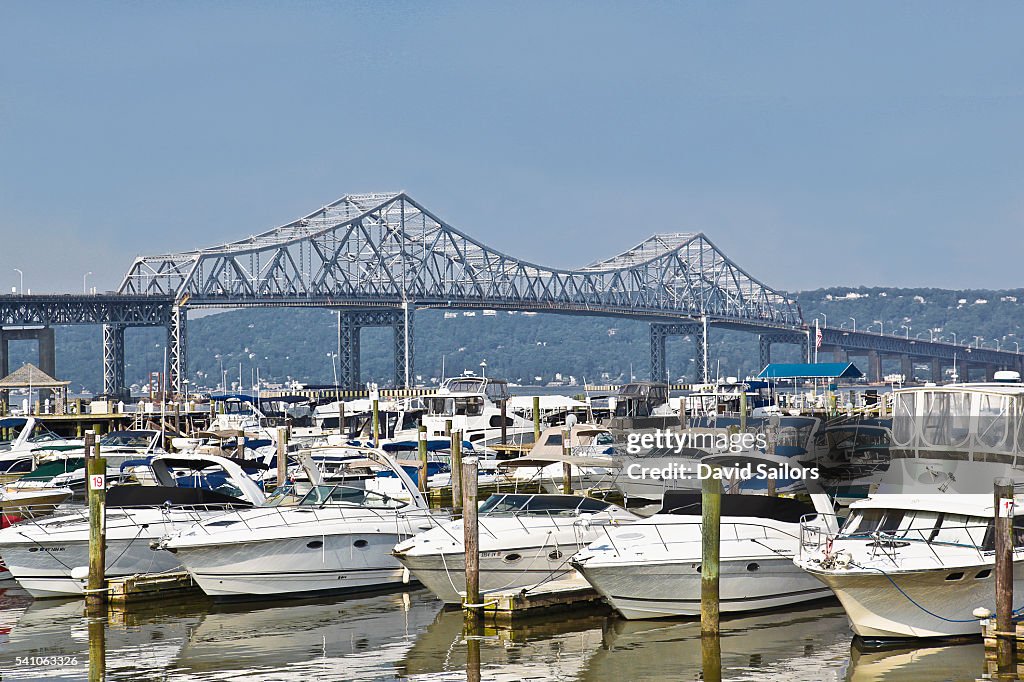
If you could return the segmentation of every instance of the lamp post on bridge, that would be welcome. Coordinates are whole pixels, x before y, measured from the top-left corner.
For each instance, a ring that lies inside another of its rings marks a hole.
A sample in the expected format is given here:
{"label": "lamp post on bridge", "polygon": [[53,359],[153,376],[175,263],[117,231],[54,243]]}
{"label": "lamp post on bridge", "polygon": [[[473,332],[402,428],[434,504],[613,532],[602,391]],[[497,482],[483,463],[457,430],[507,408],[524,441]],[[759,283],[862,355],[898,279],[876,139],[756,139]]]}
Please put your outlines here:
{"label": "lamp post on bridge", "polygon": [[24,292],[24,282],[23,271],[17,268],[13,268],[19,275],[19,295],[22,295]]}
{"label": "lamp post on bridge", "polygon": [[827,328],[827,316],[824,312],[818,314],[823,318],[822,328]]}
{"label": "lamp post on bridge", "polygon": [[900,327],[906,330],[905,335],[906,338],[909,339],[909,332],[911,328],[910,326],[904,324]]}
{"label": "lamp post on bridge", "polygon": [[856,332],[856,319],[853,317],[848,318],[853,321],[853,326],[852,331]]}
{"label": "lamp post on bridge", "polygon": [[90,271],[90,272],[85,273],[83,276],[83,294],[87,294],[88,293],[87,284],[87,278],[94,273]]}
{"label": "lamp post on bridge", "polygon": [[[880,328],[879,335],[884,335],[884,323],[880,320],[874,320],[872,324],[876,323],[880,325]],[[869,329],[871,325],[869,325],[867,329]]]}

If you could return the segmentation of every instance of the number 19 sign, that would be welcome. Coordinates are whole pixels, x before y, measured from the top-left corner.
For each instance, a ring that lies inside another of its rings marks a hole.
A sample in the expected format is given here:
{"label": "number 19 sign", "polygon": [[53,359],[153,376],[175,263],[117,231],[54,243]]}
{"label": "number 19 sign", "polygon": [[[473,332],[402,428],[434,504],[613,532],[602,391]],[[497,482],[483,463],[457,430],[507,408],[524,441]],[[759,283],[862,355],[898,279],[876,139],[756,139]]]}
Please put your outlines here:
{"label": "number 19 sign", "polygon": [[89,475],[89,485],[90,489],[95,490],[101,490],[105,489],[105,475],[101,474],[94,475]]}

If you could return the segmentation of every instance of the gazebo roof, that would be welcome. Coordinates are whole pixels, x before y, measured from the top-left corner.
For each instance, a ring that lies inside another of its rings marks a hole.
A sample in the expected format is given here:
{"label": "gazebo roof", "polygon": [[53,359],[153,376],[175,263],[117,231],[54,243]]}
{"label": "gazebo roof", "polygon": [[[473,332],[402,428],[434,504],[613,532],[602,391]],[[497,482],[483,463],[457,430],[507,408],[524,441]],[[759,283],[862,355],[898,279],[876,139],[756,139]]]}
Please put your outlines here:
{"label": "gazebo roof", "polygon": [[65,388],[70,385],[71,381],[60,381],[50,376],[31,363],[27,363],[6,377],[0,380],[0,389],[23,388]]}

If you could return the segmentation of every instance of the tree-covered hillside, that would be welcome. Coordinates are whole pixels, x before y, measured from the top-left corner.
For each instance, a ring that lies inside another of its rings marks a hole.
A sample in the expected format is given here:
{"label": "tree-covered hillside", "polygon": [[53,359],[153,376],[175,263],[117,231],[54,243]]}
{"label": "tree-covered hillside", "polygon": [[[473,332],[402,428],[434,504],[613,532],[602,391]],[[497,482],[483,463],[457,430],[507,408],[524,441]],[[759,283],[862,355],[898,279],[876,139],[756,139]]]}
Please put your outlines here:
{"label": "tree-covered hillside", "polygon": [[[647,379],[649,346],[646,323],[622,319],[540,314],[476,313],[471,316],[422,309],[415,316],[415,372],[421,384],[441,375],[442,357],[447,375],[478,367],[486,359],[488,372],[521,383],[547,383],[561,374],[563,379],[601,383],[623,381],[630,375]],[[836,287],[796,294],[805,319],[811,326],[816,316],[822,325],[876,331],[882,323],[886,332],[923,338],[932,337],[992,347],[1015,348],[1024,327],[1024,289],[1002,291]],[[337,351],[336,315],[328,310],[272,309],[230,311],[191,319],[188,328],[190,379],[197,385],[216,387],[223,367],[229,383],[238,381],[240,364],[243,383],[248,387],[257,367],[263,380],[280,383],[293,379],[306,384],[333,384],[332,354]],[[101,333],[99,327],[62,327],[57,330],[58,376],[73,381],[73,389],[101,390]],[[720,367],[721,374],[742,376],[759,369],[756,336],[713,329],[709,353],[713,369]],[[126,333],[126,371],[129,383],[144,384],[149,373],[162,370],[165,338],[163,330],[138,328]],[[393,375],[391,330],[371,329],[362,332],[363,379],[387,384]],[[673,380],[692,380],[694,345],[689,339],[671,339],[668,348],[668,367]],[[12,342],[12,369],[35,357],[30,342]],[[797,347],[781,347],[775,359],[797,360]]]}

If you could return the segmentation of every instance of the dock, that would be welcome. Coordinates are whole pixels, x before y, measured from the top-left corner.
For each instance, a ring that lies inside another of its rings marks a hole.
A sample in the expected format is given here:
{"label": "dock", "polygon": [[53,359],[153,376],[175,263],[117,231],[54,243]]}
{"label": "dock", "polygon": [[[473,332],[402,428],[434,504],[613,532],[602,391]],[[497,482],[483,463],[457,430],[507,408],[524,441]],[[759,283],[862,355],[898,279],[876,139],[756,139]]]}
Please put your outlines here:
{"label": "dock", "polygon": [[142,574],[110,579],[108,583],[108,600],[110,605],[114,607],[148,601],[179,597],[186,594],[201,594],[201,590],[195,583],[189,573],[184,571],[170,573],[150,574]]}
{"label": "dock", "polygon": [[481,593],[481,603],[485,605],[482,610],[484,620],[501,624],[539,616],[548,616],[555,613],[572,609],[575,615],[580,613],[609,612],[610,608],[599,594],[580,576],[574,574],[572,577],[546,583],[536,587],[487,591]]}

